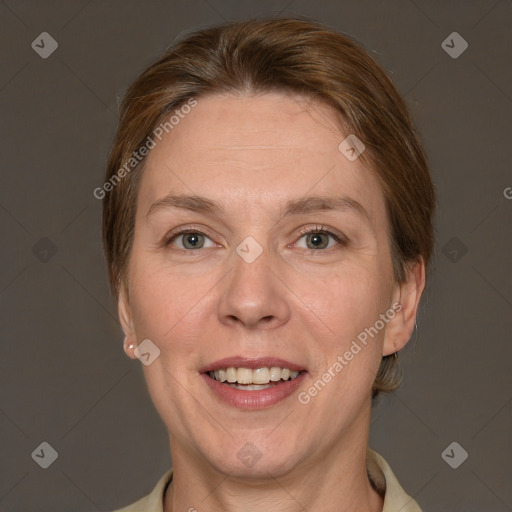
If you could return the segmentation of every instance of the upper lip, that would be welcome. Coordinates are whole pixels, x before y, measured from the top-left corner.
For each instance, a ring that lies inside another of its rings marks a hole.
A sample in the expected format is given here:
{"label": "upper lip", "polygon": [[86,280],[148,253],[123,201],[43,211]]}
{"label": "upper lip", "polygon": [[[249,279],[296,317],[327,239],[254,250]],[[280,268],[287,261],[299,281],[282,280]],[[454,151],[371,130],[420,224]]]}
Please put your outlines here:
{"label": "upper lip", "polygon": [[272,367],[272,366],[289,369],[293,371],[300,371],[305,370],[305,367],[277,357],[267,357],[251,358],[239,356],[234,356],[221,359],[211,363],[203,367],[198,371],[201,373],[205,373],[230,367],[255,369],[265,367]]}

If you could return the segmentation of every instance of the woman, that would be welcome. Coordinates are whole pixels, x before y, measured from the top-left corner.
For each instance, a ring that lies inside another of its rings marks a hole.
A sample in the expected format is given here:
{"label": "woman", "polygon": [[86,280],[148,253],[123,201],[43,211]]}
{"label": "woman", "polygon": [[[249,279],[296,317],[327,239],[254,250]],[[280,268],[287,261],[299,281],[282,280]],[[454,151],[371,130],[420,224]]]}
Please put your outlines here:
{"label": "woman", "polygon": [[393,511],[410,512],[420,510],[416,502],[403,491],[385,460],[367,447],[372,398],[398,387],[397,354],[411,337],[433,245],[434,193],[426,159],[403,100],[381,68],[355,42],[318,24],[302,20],[282,19],[240,23],[199,31],[174,44],[160,60],[143,72],[129,89],[122,105],[120,123],[109,160],[105,185],[94,194],[103,197],[105,247],[112,288],[118,299],[119,313],[125,336],[124,352],[142,361],[149,393],[168,430],[173,469],[164,474],[152,493],[122,511]]}

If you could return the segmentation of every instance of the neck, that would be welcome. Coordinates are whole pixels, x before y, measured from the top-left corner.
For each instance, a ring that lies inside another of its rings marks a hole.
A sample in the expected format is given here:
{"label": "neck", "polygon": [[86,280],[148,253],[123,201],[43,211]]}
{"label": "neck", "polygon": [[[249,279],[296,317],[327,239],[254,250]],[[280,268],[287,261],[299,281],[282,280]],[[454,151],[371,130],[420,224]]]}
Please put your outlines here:
{"label": "neck", "polygon": [[366,466],[366,452],[368,440],[369,416],[368,410],[367,418],[363,418],[338,440],[336,444],[325,449],[316,451],[314,455],[302,461],[286,474],[272,474],[268,470],[265,475],[258,478],[240,477],[234,474],[224,474],[206,462],[201,456],[197,457],[186,450],[180,450],[180,444],[171,440],[171,451],[173,458],[173,479],[166,492],[164,507],[165,512],[204,510],[215,512],[233,512],[237,511],[252,512],[266,511],[295,512],[299,510],[321,510],[325,512],[350,512],[357,510],[372,512],[382,512],[383,499],[372,487],[367,475]]}

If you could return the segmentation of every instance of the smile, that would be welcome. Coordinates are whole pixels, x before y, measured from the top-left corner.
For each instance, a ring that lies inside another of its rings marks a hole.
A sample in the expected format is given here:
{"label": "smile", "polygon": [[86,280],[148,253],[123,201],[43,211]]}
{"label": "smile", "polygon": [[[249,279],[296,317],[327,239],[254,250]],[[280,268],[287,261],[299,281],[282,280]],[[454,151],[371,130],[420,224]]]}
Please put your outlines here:
{"label": "smile", "polygon": [[273,366],[271,367],[263,367],[255,369],[230,367],[208,372],[209,377],[219,382],[224,383],[235,389],[242,389],[247,391],[256,390],[260,390],[275,386],[278,382],[293,380],[297,378],[300,372],[295,370],[291,370],[287,368]]}

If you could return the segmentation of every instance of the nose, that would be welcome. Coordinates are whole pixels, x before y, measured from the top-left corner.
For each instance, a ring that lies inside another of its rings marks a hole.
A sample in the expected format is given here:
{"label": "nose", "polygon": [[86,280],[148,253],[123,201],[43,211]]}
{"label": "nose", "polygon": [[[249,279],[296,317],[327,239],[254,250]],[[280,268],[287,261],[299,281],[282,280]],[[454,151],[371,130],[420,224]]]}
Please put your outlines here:
{"label": "nose", "polygon": [[278,266],[269,256],[265,249],[258,258],[250,263],[246,261],[235,252],[232,257],[233,269],[227,274],[218,304],[218,313],[221,323],[232,326],[237,324],[249,329],[272,329],[284,324],[289,320],[290,315],[289,292],[280,275]]}

